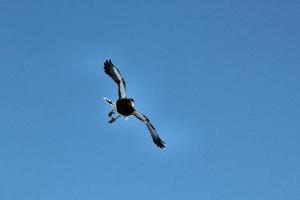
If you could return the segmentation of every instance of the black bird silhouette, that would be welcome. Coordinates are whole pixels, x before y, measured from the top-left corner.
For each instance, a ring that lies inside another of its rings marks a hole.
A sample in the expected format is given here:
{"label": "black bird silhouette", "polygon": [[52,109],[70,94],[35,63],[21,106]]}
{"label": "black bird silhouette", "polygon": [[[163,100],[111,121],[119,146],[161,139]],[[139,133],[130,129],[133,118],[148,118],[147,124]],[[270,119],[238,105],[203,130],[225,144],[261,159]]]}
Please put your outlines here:
{"label": "black bird silhouette", "polygon": [[[140,120],[145,123],[145,124],[150,132],[152,138],[154,143],[160,148],[165,148],[165,143],[159,136],[156,131],[156,130],[147,117],[141,113],[135,110],[134,105],[134,99],[130,98],[127,98],[126,91],[126,86],[125,81],[122,76],[120,72],[113,64],[110,59],[104,62],[104,70],[107,75],[108,75],[117,83],[118,87],[118,100],[115,102],[105,97],[104,98],[104,99],[107,103],[113,107],[113,109],[109,112],[108,117],[110,118],[109,123],[112,123],[121,116],[125,118],[127,118],[127,116],[133,115]],[[112,116],[117,112],[118,113],[117,117]]]}

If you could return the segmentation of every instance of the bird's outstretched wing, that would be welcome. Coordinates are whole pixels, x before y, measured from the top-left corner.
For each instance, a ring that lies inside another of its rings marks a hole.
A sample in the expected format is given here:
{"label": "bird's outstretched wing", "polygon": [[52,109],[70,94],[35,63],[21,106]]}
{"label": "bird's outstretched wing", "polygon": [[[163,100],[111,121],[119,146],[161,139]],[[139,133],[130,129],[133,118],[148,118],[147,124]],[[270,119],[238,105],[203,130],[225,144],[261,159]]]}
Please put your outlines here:
{"label": "bird's outstretched wing", "polygon": [[134,110],[133,115],[146,124],[146,125],[149,130],[154,143],[160,148],[165,148],[165,142],[162,140],[161,139],[157,133],[156,130],[147,117],[141,113],[137,112],[139,111],[135,111]]}
{"label": "bird's outstretched wing", "polygon": [[113,64],[110,59],[104,62],[104,67],[105,73],[111,77],[118,85],[118,94],[119,98],[126,98],[126,85],[124,80],[120,72]]}

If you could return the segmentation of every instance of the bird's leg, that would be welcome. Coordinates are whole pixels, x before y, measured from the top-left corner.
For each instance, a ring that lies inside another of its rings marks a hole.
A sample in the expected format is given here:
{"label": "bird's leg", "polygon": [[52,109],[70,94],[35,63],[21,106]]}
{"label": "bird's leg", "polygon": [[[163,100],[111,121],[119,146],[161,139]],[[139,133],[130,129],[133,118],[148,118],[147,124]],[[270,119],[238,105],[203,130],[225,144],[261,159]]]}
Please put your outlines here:
{"label": "bird's leg", "polygon": [[110,119],[109,123],[111,123],[115,121],[116,120],[113,116],[114,112],[115,114],[114,110],[113,110],[109,112],[108,115],[108,116]]}
{"label": "bird's leg", "polygon": [[112,115],[115,113],[113,109],[112,111],[109,112],[108,117],[112,118]]}
{"label": "bird's leg", "polygon": [[120,115],[119,115],[115,118],[111,116],[111,121],[110,119],[109,123],[113,123],[114,121],[120,117]]}

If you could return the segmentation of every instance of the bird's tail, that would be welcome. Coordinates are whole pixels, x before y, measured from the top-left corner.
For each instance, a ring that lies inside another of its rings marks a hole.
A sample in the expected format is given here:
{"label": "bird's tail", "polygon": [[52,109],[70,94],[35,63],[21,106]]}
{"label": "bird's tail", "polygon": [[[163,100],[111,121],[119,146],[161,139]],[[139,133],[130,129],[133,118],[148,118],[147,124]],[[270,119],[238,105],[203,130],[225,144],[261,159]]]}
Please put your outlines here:
{"label": "bird's tail", "polygon": [[105,97],[102,98],[110,105],[113,106],[114,105],[113,101]]}

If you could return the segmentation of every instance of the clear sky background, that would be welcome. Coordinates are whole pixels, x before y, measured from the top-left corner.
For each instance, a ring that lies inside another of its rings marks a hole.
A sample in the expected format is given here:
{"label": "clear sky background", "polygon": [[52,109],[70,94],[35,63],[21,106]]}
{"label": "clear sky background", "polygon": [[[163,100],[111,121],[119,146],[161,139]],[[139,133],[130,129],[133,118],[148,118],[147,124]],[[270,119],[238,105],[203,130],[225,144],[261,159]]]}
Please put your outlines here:
{"label": "clear sky background", "polygon": [[[101,199],[112,200],[126,199],[135,200],[197,199],[210,200],[275,200],[300,199],[300,1],[240,1],[228,0],[198,1],[194,0],[170,1],[24,1],[0,0],[0,200],[97,200]],[[168,147],[164,150],[158,149],[153,143],[146,127],[134,117],[108,124],[107,114],[111,108],[100,98],[105,96],[113,99],[117,98],[117,87],[103,71],[103,62],[109,58],[118,66],[127,83],[128,95],[136,100],[136,108],[149,117]]]}

